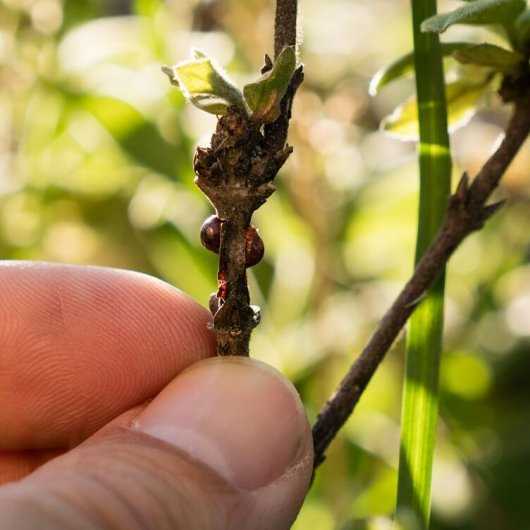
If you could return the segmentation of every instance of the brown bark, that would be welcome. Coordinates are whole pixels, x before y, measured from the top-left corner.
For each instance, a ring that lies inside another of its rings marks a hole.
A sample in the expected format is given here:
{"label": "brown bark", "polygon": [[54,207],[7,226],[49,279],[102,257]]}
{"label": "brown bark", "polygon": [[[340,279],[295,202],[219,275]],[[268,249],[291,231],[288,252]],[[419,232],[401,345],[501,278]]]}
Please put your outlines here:
{"label": "brown bark", "polygon": [[365,348],[340,383],[336,391],[322,409],[313,428],[313,433],[315,452],[315,468],[324,461],[326,449],[352,412],[380,363],[424,294],[433,283],[442,271],[453,252],[470,233],[481,228],[486,220],[498,209],[501,203],[486,205],[486,202],[522,145],[530,133],[530,96],[527,89],[517,92],[513,115],[507,127],[504,139],[498,148],[488,160],[469,186],[468,174],[464,174],[455,193],[450,199],[445,219],[439,233],[418,264],[413,274],[380,322]]}

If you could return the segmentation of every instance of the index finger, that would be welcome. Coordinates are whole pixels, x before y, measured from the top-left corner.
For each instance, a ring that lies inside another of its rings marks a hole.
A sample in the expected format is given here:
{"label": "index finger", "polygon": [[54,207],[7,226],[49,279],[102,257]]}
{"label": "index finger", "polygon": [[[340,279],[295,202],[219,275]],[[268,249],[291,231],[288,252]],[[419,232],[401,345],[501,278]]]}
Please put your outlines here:
{"label": "index finger", "polygon": [[157,394],[175,375],[195,361],[214,354],[214,335],[206,328],[210,318],[209,312],[183,293],[161,281],[140,273],[111,269],[39,263],[5,262],[0,264],[0,432],[0,450],[71,447],[86,438],[119,414]]}

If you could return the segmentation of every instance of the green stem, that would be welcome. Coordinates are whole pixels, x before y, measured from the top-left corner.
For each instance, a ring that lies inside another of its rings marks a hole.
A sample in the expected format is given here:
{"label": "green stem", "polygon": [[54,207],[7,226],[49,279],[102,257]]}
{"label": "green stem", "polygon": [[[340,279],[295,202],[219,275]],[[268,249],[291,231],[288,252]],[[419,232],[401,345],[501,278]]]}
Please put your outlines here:
{"label": "green stem", "polygon": [[[442,344],[444,291],[444,275],[434,285],[411,318],[407,339],[406,370],[403,397],[401,445],[398,484],[397,519],[412,517],[420,530],[427,530],[429,525],[432,468],[438,410],[438,393],[439,363]],[[412,0],[415,65],[420,136],[419,153],[420,177],[420,195],[416,263],[434,238],[443,219],[450,191],[451,161],[447,128],[447,114],[441,49],[438,36],[420,32],[420,26],[422,21],[436,13],[436,0]]]}

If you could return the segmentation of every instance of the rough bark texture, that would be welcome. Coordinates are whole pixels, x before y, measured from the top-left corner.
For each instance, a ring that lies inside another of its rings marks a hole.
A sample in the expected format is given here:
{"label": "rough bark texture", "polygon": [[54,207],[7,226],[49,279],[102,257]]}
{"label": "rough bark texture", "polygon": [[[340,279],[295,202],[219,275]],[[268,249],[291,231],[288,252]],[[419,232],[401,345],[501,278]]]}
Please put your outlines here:
{"label": "rough bark texture", "polygon": [[412,276],[382,319],[370,340],[339,385],[335,393],[323,407],[313,428],[315,455],[315,468],[324,461],[326,449],[352,412],[380,363],[424,294],[441,272],[454,251],[467,235],[481,228],[486,220],[499,208],[500,203],[489,205],[485,204],[530,132],[530,104],[529,83],[516,86],[510,82],[504,85],[501,94],[506,100],[515,102],[514,114],[507,127],[504,139],[498,148],[485,164],[470,186],[467,174],[463,175],[456,191],[450,200],[444,222],[437,236],[418,264]]}
{"label": "rough bark texture", "polygon": [[[258,310],[250,305],[250,298],[247,284],[245,258],[246,234],[254,211],[261,206],[274,191],[273,180],[293,149],[286,143],[293,98],[303,79],[303,71],[301,65],[295,72],[286,93],[281,102],[281,114],[275,122],[262,126],[254,122],[241,110],[235,107],[229,109],[228,113],[219,120],[209,148],[197,148],[194,163],[197,184],[209,198],[222,222],[219,255],[218,290],[209,302],[214,317],[214,328],[217,339],[217,354],[249,356],[249,343],[252,330],[259,321]],[[275,23],[275,58],[285,47],[296,44],[297,0],[277,0]],[[272,62],[267,55],[262,73],[272,69]]]}
{"label": "rough bark texture", "polygon": [[262,205],[274,191],[273,180],[291,152],[291,148],[283,143],[278,146],[240,110],[234,107],[219,120],[209,148],[197,148],[194,164],[197,184],[212,202],[222,223],[221,230],[217,301],[215,305],[214,326],[217,337],[218,355],[248,355],[250,335],[258,320],[250,301],[246,278],[245,249],[246,244],[245,233],[250,224],[253,212]]}

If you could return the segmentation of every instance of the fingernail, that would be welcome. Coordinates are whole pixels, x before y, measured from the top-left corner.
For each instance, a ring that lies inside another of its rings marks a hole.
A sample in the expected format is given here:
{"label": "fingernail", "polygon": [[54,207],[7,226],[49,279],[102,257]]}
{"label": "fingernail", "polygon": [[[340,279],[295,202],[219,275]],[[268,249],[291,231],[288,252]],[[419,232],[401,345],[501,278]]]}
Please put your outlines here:
{"label": "fingernail", "polygon": [[143,432],[171,444],[212,468],[229,482],[239,488],[253,490],[270,483],[296,464],[310,438],[309,426],[300,400],[293,386],[274,369],[258,361],[237,357],[219,357],[198,362],[183,372],[150,403],[137,419],[134,426]]}

